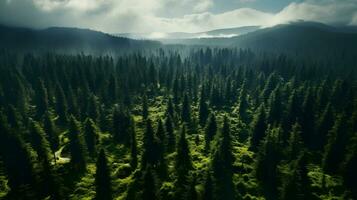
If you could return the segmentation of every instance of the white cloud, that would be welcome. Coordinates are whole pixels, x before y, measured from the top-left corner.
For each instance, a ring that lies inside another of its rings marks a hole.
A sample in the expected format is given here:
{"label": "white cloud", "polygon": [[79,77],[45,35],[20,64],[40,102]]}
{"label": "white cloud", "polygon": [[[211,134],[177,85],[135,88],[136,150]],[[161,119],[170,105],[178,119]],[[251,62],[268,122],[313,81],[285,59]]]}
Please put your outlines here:
{"label": "white cloud", "polygon": [[316,21],[331,24],[350,24],[353,22],[353,18],[357,13],[357,0],[323,0],[318,1],[314,1],[308,1],[301,3],[292,3],[286,7],[281,11],[275,15],[271,21],[266,25],[273,25],[290,21],[302,20],[309,21]]}
{"label": "white cloud", "polygon": [[117,32],[155,32],[154,35],[161,36],[156,32],[175,32],[179,31],[190,32],[197,32],[220,28],[236,27],[240,26],[255,25],[269,26],[277,24],[300,19],[327,23],[352,24],[357,25],[357,0],[307,0],[301,3],[292,3],[277,13],[269,13],[247,8],[243,8],[221,13],[212,13],[208,10],[214,6],[213,0],[99,0],[10,0],[0,1],[0,23],[43,28],[50,26],[66,26],[88,28],[114,33]]}

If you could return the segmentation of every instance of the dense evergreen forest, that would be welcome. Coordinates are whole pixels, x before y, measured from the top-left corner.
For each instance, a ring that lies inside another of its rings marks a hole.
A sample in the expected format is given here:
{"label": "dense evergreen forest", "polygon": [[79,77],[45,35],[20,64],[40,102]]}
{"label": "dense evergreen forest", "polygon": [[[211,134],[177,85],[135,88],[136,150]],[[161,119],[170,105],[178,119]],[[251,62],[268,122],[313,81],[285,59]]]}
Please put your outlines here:
{"label": "dense evergreen forest", "polygon": [[156,49],[149,53],[132,52],[125,55],[100,56],[83,54],[67,55],[57,53],[21,54],[8,51],[0,51],[0,199],[47,199],[51,200],[70,199],[166,200],[170,199],[207,200],[259,199],[275,200],[312,199],[357,199],[357,97],[356,60],[344,59],[344,55],[334,55],[316,61],[308,56],[299,58],[289,55],[268,53],[232,48],[194,48],[185,52],[169,49]]}

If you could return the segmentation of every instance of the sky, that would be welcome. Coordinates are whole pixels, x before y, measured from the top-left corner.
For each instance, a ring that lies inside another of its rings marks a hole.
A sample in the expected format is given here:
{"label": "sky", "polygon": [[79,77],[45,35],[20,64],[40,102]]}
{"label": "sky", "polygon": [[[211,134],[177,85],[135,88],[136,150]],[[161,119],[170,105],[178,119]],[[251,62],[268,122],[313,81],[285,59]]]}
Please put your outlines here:
{"label": "sky", "polygon": [[0,0],[0,24],[28,27],[39,29],[56,26],[63,27],[73,27],[86,28],[111,33],[155,33],[178,32],[198,32],[216,29],[255,25],[266,27],[298,20],[313,21],[329,24],[350,25],[357,25],[357,0]]}

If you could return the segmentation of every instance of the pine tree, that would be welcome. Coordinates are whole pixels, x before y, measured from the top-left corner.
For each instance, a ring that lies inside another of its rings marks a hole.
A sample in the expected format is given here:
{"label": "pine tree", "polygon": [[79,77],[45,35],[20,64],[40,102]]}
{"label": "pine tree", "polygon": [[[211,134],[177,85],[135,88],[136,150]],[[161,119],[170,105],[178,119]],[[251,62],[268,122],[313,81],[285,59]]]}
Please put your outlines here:
{"label": "pine tree", "polygon": [[154,133],[152,125],[151,126],[151,121],[148,119],[146,123],[146,129],[143,140],[143,152],[142,156],[141,165],[142,169],[145,169],[148,165],[152,165],[150,166],[154,167],[158,165],[160,156],[157,154],[159,154],[158,143],[157,139]]}
{"label": "pine tree", "polygon": [[172,101],[171,97],[170,99],[169,97],[168,100],[166,111],[167,116],[168,115],[170,115],[171,118],[174,118],[174,107]]}
{"label": "pine tree", "polygon": [[189,187],[187,199],[193,200],[197,200],[198,198],[198,196],[196,188],[197,180],[196,182],[196,178],[195,175],[192,179],[192,180]]}
{"label": "pine tree", "polygon": [[210,149],[210,144],[217,132],[217,126],[216,119],[214,113],[211,113],[210,117],[205,130],[205,149],[207,153]]}
{"label": "pine tree", "polygon": [[252,124],[252,131],[250,148],[253,150],[256,150],[258,146],[259,146],[262,139],[264,138],[267,127],[265,110],[264,105],[262,105],[258,108],[258,112],[254,118]]}
{"label": "pine tree", "polygon": [[247,111],[249,107],[249,104],[247,98],[248,94],[247,93],[246,87],[246,83],[245,80],[241,87],[238,100],[239,98],[238,110],[240,118],[244,123],[247,123],[248,121],[248,115]]}
{"label": "pine tree", "polygon": [[142,114],[143,120],[146,120],[147,119],[149,114],[148,107],[148,102],[146,94],[142,96]]}
{"label": "pine tree", "polygon": [[190,123],[191,121],[191,110],[189,101],[188,96],[185,92],[184,99],[182,105],[182,109],[181,118],[183,122]]}
{"label": "pine tree", "polygon": [[257,180],[261,183],[266,199],[277,199],[277,189],[278,185],[277,178],[277,166],[281,160],[281,156],[280,143],[279,139],[281,132],[281,128],[268,128],[267,131],[267,136],[262,144],[259,148],[258,156],[256,166],[256,174]]}
{"label": "pine tree", "polygon": [[348,142],[346,133],[347,131],[347,127],[345,126],[346,116],[343,114],[338,117],[338,118],[333,127],[329,132],[328,139],[323,156],[323,168],[326,173],[328,173],[332,174],[337,173],[338,169],[342,162],[343,157],[340,155],[345,155],[346,151],[346,147]]}
{"label": "pine tree", "polygon": [[314,97],[312,93],[312,89],[309,89],[306,94],[305,97],[303,104],[302,111],[302,115],[300,120],[300,124],[302,129],[302,138],[306,146],[310,148],[311,150],[314,143],[313,139],[312,137],[314,133],[315,125],[314,123],[315,119],[314,114],[315,104]]}
{"label": "pine tree", "polygon": [[332,105],[328,104],[325,109],[321,117],[318,121],[318,123],[314,136],[314,142],[313,149],[316,150],[323,150],[323,146],[325,145],[327,140],[327,136],[329,131],[333,126],[334,122],[334,118],[331,106]]}
{"label": "pine tree", "polygon": [[148,166],[145,171],[144,174],[144,182],[143,186],[142,199],[145,200],[157,200],[156,188],[156,184],[154,176],[152,171],[150,167]]}
{"label": "pine tree", "polygon": [[91,156],[95,156],[97,151],[98,137],[98,129],[94,122],[91,118],[87,118],[84,125],[84,137],[88,151],[89,155]]}
{"label": "pine tree", "polygon": [[59,140],[58,131],[52,118],[52,116],[50,112],[46,112],[44,119],[43,125],[46,135],[48,142],[49,142],[51,151],[52,151],[55,162],[56,162],[55,153],[58,150],[60,142]]}
{"label": "pine tree", "polygon": [[216,195],[217,193],[216,199],[220,199],[224,200],[235,199],[235,191],[233,181],[233,169],[234,157],[232,153],[232,146],[231,141],[232,139],[230,133],[230,127],[227,116],[224,117],[223,126],[221,132],[221,138],[218,145],[217,149],[214,154],[212,162],[212,166],[213,174],[215,179],[216,191]]}
{"label": "pine tree", "polygon": [[56,91],[56,112],[59,116],[59,118],[58,120],[60,125],[64,125],[67,123],[68,119],[68,111],[67,100],[66,100],[64,92],[61,86],[58,83]]}
{"label": "pine tree", "polygon": [[121,107],[116,107],[112,115],[112,128],[114,140],[125,145],[129,145],[130,139],[130,130],[132,122],[132,120],[129,111],[126,110]]}
{"label": "pine tree", "polygon": [[174,133],[174,130],[171,116],[169,115],[168,115],[165,122],[165,126],[166,130],[167,138],[166,148],[168,153],[170,153],[174,151],[176,146],[176,137]]}
{"label": "pine tree", "polygon": [[202,127],[204,127],[206,122],[209,115],[209,111],[208,106],[203,96],[203,94],[201,94],[199,106],[199,122]]}
{"label": "pine tree", "polygon": [[95,182],[96,192],[95,199],[100,200],[108,200],[113,199],[112,185],[111,182],[110,171],[107,160],[106,155],[103,149],[101,149],[97,160],[96,167]]}
{"label": "pine tree", "polygon": [[290,134],[290,137],[288,141],[287,156],[289,160],[293,160],[298,158],[297,157],[301,154],[300,153],[303,148],[303,143],[301,137],[301,126],[297,123],[295,123],[292,128],[292,130]]}
{"label": "pine tree", "polygon": [[308,171],[307,167],[308,163],[307,152],[303,151],[293,164],[293,168],[292,173],[287,175],[287,176],[283,182],[281,195],[281,199],[293,199],[291,200],[297,199],[295,200],[302,199],[314,199],[311,189],[311,184],[308,175]]}
{"label": "pine tree", "polygon": [[189,145],[186,138],[186,128],[183,124],[179,140],[178,141],[177,148],[176,152],[177,152],[175,164],[175,168],[178,174],[187,174],[188,172],[192,167],[192,163],[190,153]]}
{"label": "pine tree", "polygon": [[39,159],[42,161],[43,159],[45,162],[49,162],[50,159],[49,158],[48,153],[50,152],[49,150],[49,146],[48,142],[45,137],[45,134],[41,126],[36,122],[32,120],[30,122],[30,135],[32,147],[33,147],[37,154]]}
{"label": "pine tree", "polygon": [[203,199],[206,200],[212,200],[214,199],[213,190],[213,185],[210,173],[208,171],[205,179],[204,188]]}
{"label": "pine tree", "polygon": [[78,121],[74,118],[76,117],[70,116],[70,121],[68,133],[69,141],[69,149],[71,157],[71,158],[70,162],[74,170],[81,171],[85,170],[86,166],[85,152],[84,150],[83,143],[81,137],[81,128]]}
{"label": "pine tree", "polygon": [[130,166],[134,169],[136,168],[138,163],[138,159],[137,156],[138,158],[137,142],[136,135],[135,126],[136,125],[132,124],[131,132],[130,136],[131,134],[130,151]]}
{"label": "pine tree", "polygon": [[40,174],[40,179],[41,179],[39,184],[41,188],[40,192],[44,198],[49,195],[54,199],[62,199],[61,189],[61,185],[59,183],[57,176],[54,172],[52,168],[50,163],[50,159],[48,155],[49,151],[49,146],[48,142],[45,137],[45,134],[41,126],[35,121],[31,121],[30,133],[31,141],[33,147],[37,154],[42,167]]}
{"label": "pine tree", "polygon": [[96,123],[98,123],[100,118],[99,104],[98,99],[94,94],[90,95],[88,99],[88,104],[86,110],[86,114]]}
{"label": "pine tree", "polygon": [[29,151],[26,147],[22,139],[15,133],[11,131],[7,125],[7,122],[2,112],[0,112],[0,154],[1,158],[4,163],[6,173],[8,181],[8,185],[11,190],[8,195],[10,199],[32,199],[36,198],[36,194],[34,188],[36,182],[34,169],[32,164]]}
{"label": "pine tree", "polygon": [[49,108],[48,97],[47,89],[44,84],[43,80],[39,79],[38,82],[39,87],[37,91],[38,91],[37,95],[36,96],[36,115],[39,120]]}

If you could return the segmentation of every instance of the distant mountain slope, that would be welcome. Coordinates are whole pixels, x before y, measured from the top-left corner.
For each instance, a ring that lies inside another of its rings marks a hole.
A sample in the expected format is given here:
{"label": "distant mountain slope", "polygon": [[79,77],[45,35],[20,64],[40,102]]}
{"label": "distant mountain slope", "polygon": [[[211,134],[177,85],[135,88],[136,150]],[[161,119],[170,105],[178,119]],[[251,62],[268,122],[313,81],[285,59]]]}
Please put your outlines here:
{"label": "distant mountain slope", "polygon": [[352,26],[336,27],[326,25],[321,23],[309,22],[295,22],[297,23],[283,24],[268,28],[264,28],[235,37],[227,38],[209,38],[189,39],[171,40],[165,43],[205,46],[216,46],[237,47],[268,51],[284,51],[291,52],[306,51],[313,52],[324,51],[322,52],[330,51],[357,51],[357,27]]}
{"label": "distant mountain slope", "polygon": [[[122,37],[126,37],[136,39],[156,39],[161,41],[172,40],[190,39],[201,38],[206,38],[227,37],[232,37],[237,36],[258,30],[260,26],[245,26],[243,27],[229,28],[223,29],[219,29],[203,32],[192,33],[182,32],[174,32],[161,34],[153,33],[127,33],[115,34],[118,36]],[[168,43],[171,41],[167,41]]]}
{"label": "distant mountain slope", "polygon": [[117,37],[100,32],[87,29],[69,28],[61,28],[57,27],[41,30],[37,30],[26,28],[11,27],[0,25],[0,48],[4,48],[20,50],[42,50],[87,51],[93,52],[106,51],[120,51],[121,49],[153,47],[160,45],[159,42],[134,40],[126,38]]}
{"label": "distant mountain slope", "polygon": [[292,24],[280,25],[270,28],[262,29],[248,34],[233,38],[230,45],[233,46],[265,50],[282,51],[324,51],[342,51],[357,50],[357,33],[353,31],[353,27],[346,28],[332,27],[323,24],[313,23],[294,23]]}

